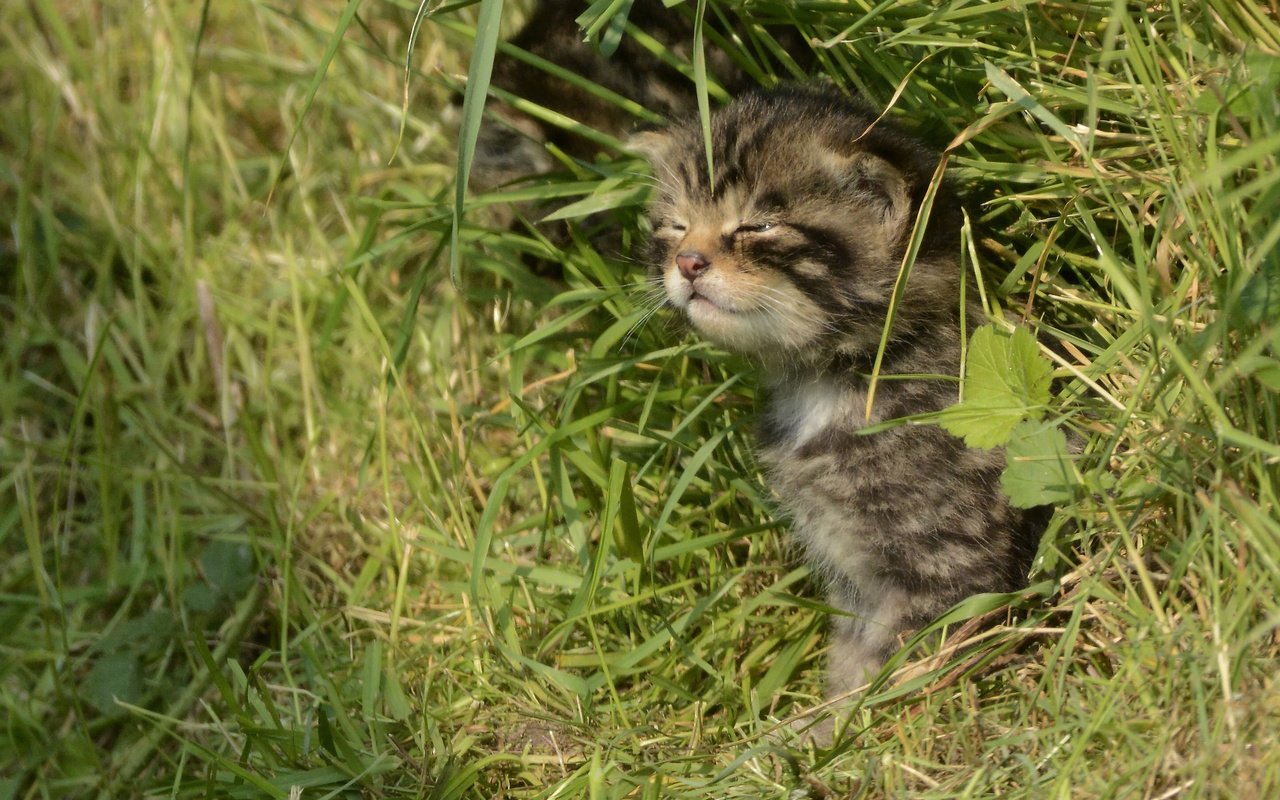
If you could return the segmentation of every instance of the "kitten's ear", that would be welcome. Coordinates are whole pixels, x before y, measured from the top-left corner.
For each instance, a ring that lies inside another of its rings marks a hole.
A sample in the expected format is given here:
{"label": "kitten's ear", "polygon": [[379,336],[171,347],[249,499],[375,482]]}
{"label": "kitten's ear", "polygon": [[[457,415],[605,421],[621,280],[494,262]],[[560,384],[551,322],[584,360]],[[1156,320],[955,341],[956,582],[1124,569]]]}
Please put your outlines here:
{"label": "kitten's ear", "polygon": [[913,222],[911,192],[907,177],[904,173],[885,159],[867,152],[857,152],[847,156],[835,155],[836,165],[841,178],[849,189],[864,195],[873,203],[881,207],[886,226],[896,234],[900,233]]}
{"label": "kitten's ear", "polygon": [[626,151],[644,157],[652,166],[666,161],[672,146],[672,136],[665,130],[651,130],[637,133],[629,137],[626,141]]}

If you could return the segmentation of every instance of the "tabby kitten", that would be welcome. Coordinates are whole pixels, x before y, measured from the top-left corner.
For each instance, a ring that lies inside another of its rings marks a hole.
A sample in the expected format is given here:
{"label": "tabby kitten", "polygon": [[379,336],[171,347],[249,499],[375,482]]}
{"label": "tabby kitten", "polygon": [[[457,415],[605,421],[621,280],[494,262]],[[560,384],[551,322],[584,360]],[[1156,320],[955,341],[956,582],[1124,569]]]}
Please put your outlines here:
{"label": "tabby kitten", "polygon": [[[709,179],[704,140],[696,118],[635,140],[652,164],[658,188],[651,206],[651,262],[665,289],[666,301],[681,311],[701,334],[728,349],[753,357],[762,365],[767,399],[759,432],[759,455],[807,557],[828,587],[830,604],[847,613],[834,619],[827,683],[832,695],[856,689],[873,677],[898,645],[898,633],[920,627],[969,594],[1022,588],[1046,515],[1012,508],[1000,488],[1003,452],[972,450],[938,426],[906,425],[863,436],[859,429],[893,418],[944,408],[958,398],[956,376],[960,360],[959,205],[944,187],[936,200],[921,249],[891,328],[874,404],[866,417],[868,383],[895,281],[920,205],[939,158],[866,108],[827,88],[793,87],[746,95],[711,116],[714,179]],[[968,319],[981,319],[981,309],[969,307]]]}

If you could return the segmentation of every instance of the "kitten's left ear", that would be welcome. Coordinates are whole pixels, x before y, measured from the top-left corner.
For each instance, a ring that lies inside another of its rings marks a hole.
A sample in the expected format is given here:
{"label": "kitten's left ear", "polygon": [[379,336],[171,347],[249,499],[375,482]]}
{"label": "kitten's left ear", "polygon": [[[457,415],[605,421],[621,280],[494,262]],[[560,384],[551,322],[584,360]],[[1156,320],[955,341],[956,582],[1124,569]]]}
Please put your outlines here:
{"label": "kitten's left ear", "polygon": [[644,157],[652,166],[664,162],[667,158],[672,146],[672,136],[665,130],[650,130],[634,134],[626,140],[626,151]]}
{"label": "kitten's left ear", "polygon": [[839,175],[849,189],[863,195],[872,203],[882,208],[884,224],[896,235],[912,223],[912,207],[910,186],[904,173],[885,159],[868,152],[857,152],[847,156],[834,155]]}

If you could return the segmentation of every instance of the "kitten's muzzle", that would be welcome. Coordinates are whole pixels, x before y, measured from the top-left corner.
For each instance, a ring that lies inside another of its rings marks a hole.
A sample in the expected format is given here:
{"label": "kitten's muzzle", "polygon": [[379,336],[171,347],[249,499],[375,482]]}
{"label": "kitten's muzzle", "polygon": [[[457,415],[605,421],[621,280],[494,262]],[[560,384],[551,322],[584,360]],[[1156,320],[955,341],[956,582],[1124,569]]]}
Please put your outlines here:
{"label": "kitten's muzzle", "polygon": [[705,256],[697,252],[683,252],[676,256],[676,264],[681,275],[691,282],[709,269],[710,263]]}

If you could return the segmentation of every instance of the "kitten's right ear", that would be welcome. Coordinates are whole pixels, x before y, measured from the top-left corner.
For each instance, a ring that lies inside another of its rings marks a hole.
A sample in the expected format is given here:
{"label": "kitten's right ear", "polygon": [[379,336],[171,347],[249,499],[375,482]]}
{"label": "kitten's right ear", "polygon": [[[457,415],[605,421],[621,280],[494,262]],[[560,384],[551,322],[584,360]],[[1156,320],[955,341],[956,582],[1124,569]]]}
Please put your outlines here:
{"label": "kitten's right ear", "polygon": [[667,131],[659,130],[637,132],[626,140],[626,151],[641,156],[653,166],[667,160],[672,146],[672,137]]}
{"label": "kitten's right ear", "polygon": [[907,177],[900,169],[881,157],[867,152],[857,152],[849,156],[835,156],[835,167],[846,185],[872,200],[881,207],[885,225],[896,234],[910,224],[913,214],[911,193]]}

